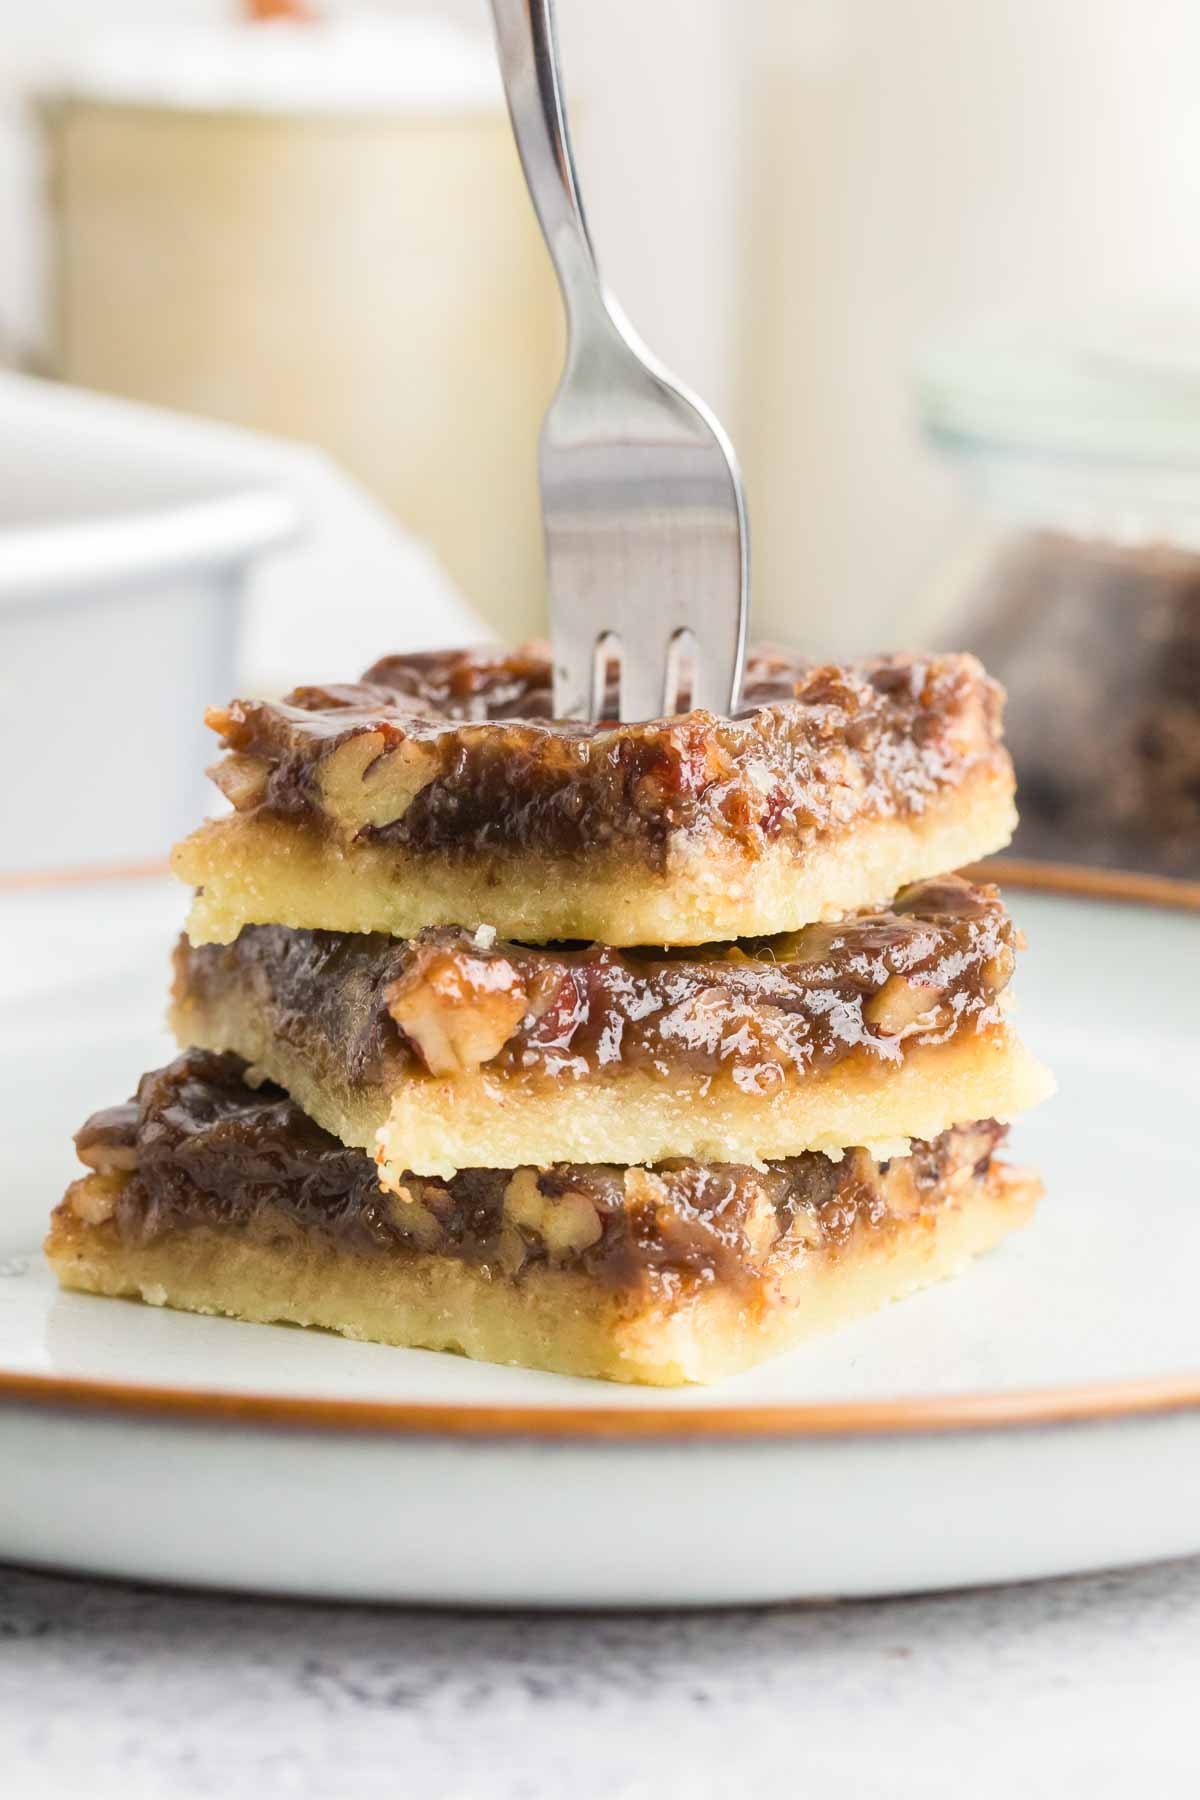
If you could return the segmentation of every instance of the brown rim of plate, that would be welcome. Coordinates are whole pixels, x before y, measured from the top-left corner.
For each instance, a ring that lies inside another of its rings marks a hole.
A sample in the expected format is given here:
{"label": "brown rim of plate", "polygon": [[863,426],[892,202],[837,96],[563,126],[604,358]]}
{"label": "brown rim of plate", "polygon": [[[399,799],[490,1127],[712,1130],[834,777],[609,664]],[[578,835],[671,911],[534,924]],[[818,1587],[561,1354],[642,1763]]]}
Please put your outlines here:
{"label": "brown rim of plate", "polygon": [[992,881],[1002,886],[1027,891],[1041,891],[1068,897],[1143,904],[1160,908],[1200,911],[1200,881],[1137,872],[1033,860],[1002,855],[965,867],[959,873],[976,881]]}
{"label": "brown rim of plate", "polygon": [[855,1439],[1110,1423],[1200,1411],[1200,1376],[1128,1382],[938,1396],[899,1396],[886,1400],[749,1406],[529,1406],[340,1400],[164,1387],[66,1377],[0,1374],[0,1407],[167,1421],[174,1424],[252,1428],[404,1438],[526,1439],[570,1442],[670,1440],[692,1442]]}
{"label": "brown rim of plate", "polygon": [[[1200,911],[1200,881],[1128,871],[1036,860],[1002,855],[964,866],[959,873],[975,881],[991,881],[1018,890],[1047,892],[1073,897],[1143,904],[1162,908]],[[0,894],[114,881],[138,880],[169,875],[170,867],[166,858],[131,863],[0,873]]]}
{"label": "brown rim of plate", "polygon": [[[0,1372],[0,1407],[161,1420],[181,1424],[409,1438],[435,1437],[566,1442],[808,1440],[884,1437],[1111,1423],[1200,1411],[1200,1374],[1149,1380],[937,1396],[897,1396],[888,1400],[747,1406],[527,1406],[327,1400]],[[972,866],[963,873],[1018,888],[1076,897],[1200,911],[1200,882],[999,857]],[[0,892],[162,875],[164,862],[36,875],[0,875]]]}

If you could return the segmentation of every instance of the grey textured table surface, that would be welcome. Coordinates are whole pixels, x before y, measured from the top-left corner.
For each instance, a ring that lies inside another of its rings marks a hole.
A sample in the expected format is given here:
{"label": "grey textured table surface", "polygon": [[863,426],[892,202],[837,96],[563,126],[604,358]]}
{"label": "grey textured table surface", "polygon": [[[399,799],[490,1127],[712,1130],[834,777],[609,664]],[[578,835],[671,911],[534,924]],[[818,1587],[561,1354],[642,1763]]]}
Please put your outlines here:
{"label": "grey textured table surface", "polygon": [[852,1797],[909,1794],[931,1800],[1194,1795],[1200,1791],[1200,1560],[1004,1590],[892,1601],[671,1615],[498,1615],[353,1608],[149,1591],[0,1568],[0,1791],[6,1798],[220,1796],[222,1800],[397,1795],[433,1800],[640,1800],[644,1797]]}

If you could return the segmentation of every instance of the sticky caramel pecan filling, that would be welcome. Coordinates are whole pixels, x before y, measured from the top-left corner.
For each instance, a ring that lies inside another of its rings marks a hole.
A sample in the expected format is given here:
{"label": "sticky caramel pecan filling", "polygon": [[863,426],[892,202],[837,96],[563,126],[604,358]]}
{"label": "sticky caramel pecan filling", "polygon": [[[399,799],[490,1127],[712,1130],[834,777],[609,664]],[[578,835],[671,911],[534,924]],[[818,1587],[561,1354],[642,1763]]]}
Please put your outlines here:
{"label": "sticky caramel pecan filling", "polygon": [[892,1222],[947,1204],[960,1187],[986,1172],[1005,1129],[990,1120],[961,1126],[888,1162],[851,1149],[837,1162],[814,1152],[759,1167],[676,1162],[645,1168],[600,1165],[465,1171],[445,1182],[406,1177],[384,1189],[374,1162],[321,1130],[275,1086],[248,1087],[245,1064],[237,1057],[193,1050],[142,1078],[134,1101],[93,1115],[76,1136],[78,1155],[92,1172],[69,1189],[66,1202],[88,1225],[113,1225],[123,1241],[140,1244],[200,1226],[284,1241],[297,1228],[341,1249],[368,1255],[430,1251],[489,1266],[512,1279],[534,1265],[576,1268],[614,1287],[634,1287],[645,1281],[738,1282],[762,1275],[775,1257],[820,1252],[837,1255],[859,1231],[886,1232]]}
{"label": "sticky caramel pecan filling", "polygon": [[481,1068],[554,1080],[622,1068],[706,1075],[727,1071],[739,1085],[766,1092],[781,1079],[832,1065],[856,1052],[897,1062],[911,1043],[941,1043],[958,1031],[996,1022],[1013,965],[1016,934],[995,889],[947,877],[911,885],[888,908],[773,938],[683,951],[622,951],[606,946],[537,949],[495,941],[490,933],[435,929],[399,943],[385,936],[246,926],[232,945],[178,946],[175,999],[206,1006],[234,993],[257,1009],[271,1033],[333,1065],[351,1086],[385,1084],[412,1074],[455,1075]]}

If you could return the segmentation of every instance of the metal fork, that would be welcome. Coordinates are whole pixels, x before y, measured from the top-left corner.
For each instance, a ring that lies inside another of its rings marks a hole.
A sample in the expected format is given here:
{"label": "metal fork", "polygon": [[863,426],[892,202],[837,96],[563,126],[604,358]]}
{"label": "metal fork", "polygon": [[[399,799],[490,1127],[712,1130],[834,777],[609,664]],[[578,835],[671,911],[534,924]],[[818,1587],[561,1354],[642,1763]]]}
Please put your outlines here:
{"label": "metal fork", "polygon": [[551,0],[492,0],[496,37],[513,130],[534,206],[561,286],[569,325],[565,369],[541,430],[539,460],[553,651],[555,716],[596,720],[602,716],[609,657],[620,657],[619,716],[623,722],[666,716],[678,709],[685,661],[691,660],[690,703],[724,713],[736,708],[742,672],[748,605],[748,528],[740,474],[731,444],[716,418],[645,350],[601,280],[586,223],[567,128]]}

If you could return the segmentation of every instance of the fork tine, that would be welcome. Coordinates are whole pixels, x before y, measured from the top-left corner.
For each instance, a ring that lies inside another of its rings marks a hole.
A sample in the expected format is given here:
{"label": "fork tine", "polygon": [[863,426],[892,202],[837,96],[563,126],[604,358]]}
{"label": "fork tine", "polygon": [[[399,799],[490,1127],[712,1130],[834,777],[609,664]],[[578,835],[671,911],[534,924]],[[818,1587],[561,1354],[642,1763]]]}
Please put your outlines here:
{"label": "fork tine", "polygon": [[592,710],[597,633],[585,625],[555,615],[552,620],[553,712],[556,718],[566,720],[586,720],[592,716]]}
{"label": "fork tine", "polygon": [[707,620],[703,634],[694,634],[692,706],[723,714],[732,712],[738,704],[744,657],[744,629],[735,617],[726,630],[721,631],[719,618],[715,611]]}
{"label": "fork tine", "polygon": [[675,628],[669,635],[667,654],[668,673],[664,708],[669,715],[680,711],[681,694],[691,695],[695,665],[696,643],[695,633],[689,625]]}
{"label": "fork tine", "polygon": [[639,635],[631,641],[628,635],[622,640],[620,675],[620,719],[624,722],[649,720],[663,716],[667,709],[666,691],[671,653],[671,637],[659,627],[655,636],[643,623]]}

